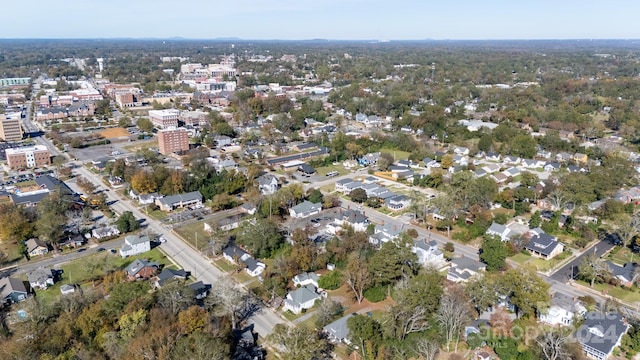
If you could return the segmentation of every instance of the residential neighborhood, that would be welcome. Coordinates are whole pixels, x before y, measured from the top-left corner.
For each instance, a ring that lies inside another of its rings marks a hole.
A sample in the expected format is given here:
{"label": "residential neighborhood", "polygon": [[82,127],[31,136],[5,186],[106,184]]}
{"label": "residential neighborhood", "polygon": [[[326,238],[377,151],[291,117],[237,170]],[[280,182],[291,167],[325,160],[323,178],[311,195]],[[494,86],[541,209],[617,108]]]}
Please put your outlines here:
{"label": "residential neighborhood", "polygon": [[637,140],[640,88],[635,67],[640,55],[635,44],[511,43],[363,43],[298,44],[284,42],[107,40],[98,48],[93,41],[53,40],[33,47],[0,39],[0,165],[0,230],[2,358],[36,358],[405,359],[623,359],[640,355],[640,270],[640,150]]}

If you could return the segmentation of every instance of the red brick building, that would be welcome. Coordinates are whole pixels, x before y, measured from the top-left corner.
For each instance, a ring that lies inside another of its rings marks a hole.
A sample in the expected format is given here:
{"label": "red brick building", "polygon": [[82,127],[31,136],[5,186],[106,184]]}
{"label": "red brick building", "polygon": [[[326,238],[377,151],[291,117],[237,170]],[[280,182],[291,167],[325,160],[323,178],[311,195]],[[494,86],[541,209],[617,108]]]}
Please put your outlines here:
{"label": "red brick building", "polygon": [[189,137],[187,129],[182,128],[170,128],[168,129],[159,130],[157,134],[158,140],[159,152],[164,155],[168,155],[173,153],[185,151],[189,150]]}

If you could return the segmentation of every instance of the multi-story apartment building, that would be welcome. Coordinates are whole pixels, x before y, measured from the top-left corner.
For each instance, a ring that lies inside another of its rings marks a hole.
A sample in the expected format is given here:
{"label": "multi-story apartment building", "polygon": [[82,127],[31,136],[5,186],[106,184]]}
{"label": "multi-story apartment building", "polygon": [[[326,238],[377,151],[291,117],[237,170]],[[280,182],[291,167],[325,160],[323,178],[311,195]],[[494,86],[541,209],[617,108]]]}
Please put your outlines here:
{"label": "multi-story apartment building", "polygon": [[0,136],[4,141],[11,142],[16,142],[22,140],[23,134],[19,117],[13,118],[7,118],[5,114],[0,114]]}
{"label": "multi-story apartment building", "polygon": [[176,152],[180,152],[189,150],[189,138],[188,131],[184,128],[169,128],[167,129],[159,130],[157,134],[158,140],[159,151],[161,154],[168,155]]}
{"label": "multi-story apartment building", "polygon": [[149,110],[149,117],[154,126],[163,129],[174,127],[178,127],[178,120],[180,113],[180,111],[176,109],[167,109],[163,110]]}
{"label": "multi-story apartment building", "polygon": [[40,145],[36,145],[31,147],[11,148],[5,150],[8,166],[13,169],[36,168],[51,165],[51,156],[49,150],[44,146]]}

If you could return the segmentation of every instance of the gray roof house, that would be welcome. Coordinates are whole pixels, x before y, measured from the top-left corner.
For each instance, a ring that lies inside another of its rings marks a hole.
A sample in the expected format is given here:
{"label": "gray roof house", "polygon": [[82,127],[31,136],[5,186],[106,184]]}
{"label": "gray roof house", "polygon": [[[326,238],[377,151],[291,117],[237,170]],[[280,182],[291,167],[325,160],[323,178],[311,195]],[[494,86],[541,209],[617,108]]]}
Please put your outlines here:
{"label": "gray roof house", "polygon": [[198,191],[194,191],[192,192],[186,193],[168,196],[156,200],[156,205],[158,205],[162,211],[171,211],[177,208],[202,205],[202,194]]}
{"label": "gray roof house", "polygon": [[459,257],[461,258],[456,258],[451,261],[451,266],[448,271],[447,276],[447,280],[454,282],[465,282],[475,275],[486,269],[486,265],[478,261],[465,257]]}
{"label": "gray roof house", "polygon": [[636,273],[637,265],[634,263],[627,263],[622,266],[616,264],[610,261],[607,261],[607,264],[613,276],[620,281],[621,284],[625,286],[630,287],[633,283],[636,277]]}
{"label": "gray roof house", "polygon": [[318,203],[314,203],[305,200],[305,201],[289,209],[290,216],[294,218],[304,218],[320,213],[322,208],[322,204]]}
{"label": "gray roof house", "polygon": [[125,272],[126,272],[130,280],[143,279],[147,279],[156,274],[159,266],[158,262],[152,262],[145,259],[135,259],[130,265],[125,268]]}
{"label": "gray roof house", "polygon": [[390,223],[383,224],[385,225],[378,224],[375,226],[374,233],[369,238],[370,243],[376,246],[380,246],[384,243],[395,239],[401,234],[404,226]]}
{"label": "gray roof house", "polygon": [[586,312],[584,323],[580,326],[574,335],[587,355],[598,360],[606,360],[613,352],[614,348],[620,345],[622,336],[626,333],[629,327],[620,314],[614,313]]}
{"label": "gray roof house", "polygon": [[420,263],[425,266],[431,265],[436,266],[440,265],[444,260],[444,256],[443,252],[438,249],[438,243],[434,240],[430,240],[426,239],[419,239],[415,241],[412,250],[417,256]]}
{"label": "gray roof house", "polygon": [[119,250],[120,254],[123,258],[129,256],[140,254],[151,250],[150,238],[146,235],[139,236],[137,235],[129,235],[125,237],[125,242],[123,246]]}
{"label": "gray roof house", "polygon": [[174,280],[186,280],[188,275],[186,271],[182,269],[175,270],[173,269],[166,268],[161,272],[156,277],[154,284],[157,288],[160,288],[166,284]]}
{"label": "gray roof house", "polygon": [[54,285],[54,276],[52,270],[47,268],[39,267],[41,268],[36,269],[28,274],[29,285],[33,288],[45,289],[49,286]]}
{"label": "gray roof house", "polygon": [[8,277],[0,278],[0,298],[3,304],[8,304],[15,303],[26,300],[27,296],[29,295],[30,291],[27,284],[21,280],[16,278]]}
{"label": "gray roof house", "polygon": [[340,318],[329,324],[324,327],[323,330],[327,335],[330,341],[336,343],[344,342],[350,345],[349,334],[350,332],[347,323],[348,319],[355,314],[350,314]]}
{"label": "gray roof house", "polygon": [[264,195],[270,195],[275,193],[278,189],[279,185],[278,181],[276,177],[270,174],[264,174],[256,179],[257,181],[260,192]]}
{"label": "gray roof house", "polygon": [[490,227],[489,227],[485,233],[488,235],[491,235],[499,237],[503,242],[509,241],[512,236],[516,235],[517,234],[507,227],[507,226],[493,222]]}
{"label": "gray roof house", "polygon": [[318,281],[320,277],[320,276],[314,273],[308,272],[306,273],[302,273],[297,275],[293,278],[293,282],[295,286],[305,286],[310,284],[315,286],[318,287]]}
{"label": "gray roof house", "polygon": [[540,321],[550,325],[561,325],[568,326],[572,325],[576,316],[582,316],[586,313],[586,309],[582,302],[574,297],[559,292],[551,293],[551,306],[544,312],[540,314]]}
{"label": "gray roof house", "polygon": [[324,292],[318,294],[317,289],[314,285],[307,285],[289,293],[284,300],[283,311],[287,311],[288,310],[295,314],[298,314],[305,310],[312,308],[314,305],[316,300],[323,298],[326,298],[327,294]]}
{"label": "gray roof house", "polygon": [[407,196],[400,194],[395,196],[385,199],[385,206],[391,210],[396,211],[402,210],[403,209],[410,205],[411,201]]}
{"label": "gray roof house", "polygon": [[543,233],[532,237],[529,243],[524,247],[531,252],[533,256],[539,257],[545,259],[550,259],[562,253],[564,249],[563,244],[558,242],[556,238],[547,234]]}

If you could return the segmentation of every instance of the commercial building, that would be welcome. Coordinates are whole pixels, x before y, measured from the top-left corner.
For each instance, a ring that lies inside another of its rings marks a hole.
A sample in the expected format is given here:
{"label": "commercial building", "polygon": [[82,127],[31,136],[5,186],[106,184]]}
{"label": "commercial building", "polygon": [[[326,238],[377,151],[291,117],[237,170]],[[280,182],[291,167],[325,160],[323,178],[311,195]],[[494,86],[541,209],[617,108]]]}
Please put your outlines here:
{"label": "commercial building", "polygon": [[5,150],[8,166],[13,169],[36,168],[51,165],[51,156],[48,149],[44,146],[40,145],[36,145],[31,147],[26,147],[7,149]]}
{"label": "commercial building", "polygon": [[161,129],[165,129],[171,127],[178,127],[178,120],[180,115],[180,111],[176,109],[167,109],[163,110],[149,110],[149,117],[154,126]]}
{"label": "commercial building", "polygon": [[161,154],[168,155],[173,153],[185,151],[189,150],[189,138],[188,131],[184,128],[169,128],[167,129],[159,130],[157,134],[158,140],[159,151]]}
{"label": "commercial building", "polygon": [[30,85],[31,81],[31,78],[4,78],[0,79],[0,87],[21,86],[26,86]]}
{"label": "commercial building", "polygon": [[22,140],[23,134],[19,117],[13,118],[7,118],[5,114],[0,114],[0,136],[4,141],[11,142],[16,142]]}

